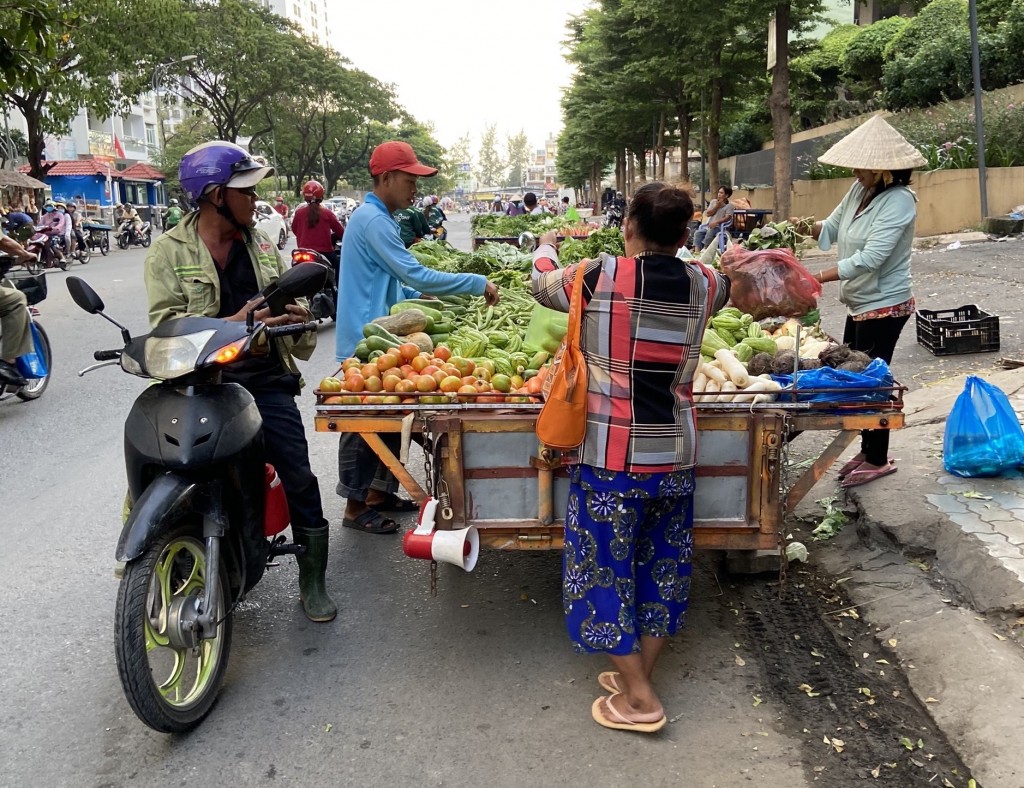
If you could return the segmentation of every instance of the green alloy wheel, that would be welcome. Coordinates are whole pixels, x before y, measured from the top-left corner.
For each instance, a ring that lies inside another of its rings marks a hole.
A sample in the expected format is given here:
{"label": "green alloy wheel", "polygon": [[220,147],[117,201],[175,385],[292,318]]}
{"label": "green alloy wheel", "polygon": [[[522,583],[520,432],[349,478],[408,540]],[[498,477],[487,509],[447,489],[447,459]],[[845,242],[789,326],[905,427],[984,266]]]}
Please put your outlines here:
{"label": "green alloy wheel", "polygon": [[[139,558],[127,564],[118,591],[115,614],[115,651],[119,675],[126,698],[137,716],[154,730],[166,733],[182,733],[195,727],[214,706],[226,670],[231,641],[232,619],[225,616],[224,603],[220,603],[217,616],[220,623],[215,637],[207,640],[198,637],[197,609],[205,591],[208,574],[201,527],[196,521],[177,527],[152,544]],[[229,593],[226,574],[221,567],[221,599]]]}

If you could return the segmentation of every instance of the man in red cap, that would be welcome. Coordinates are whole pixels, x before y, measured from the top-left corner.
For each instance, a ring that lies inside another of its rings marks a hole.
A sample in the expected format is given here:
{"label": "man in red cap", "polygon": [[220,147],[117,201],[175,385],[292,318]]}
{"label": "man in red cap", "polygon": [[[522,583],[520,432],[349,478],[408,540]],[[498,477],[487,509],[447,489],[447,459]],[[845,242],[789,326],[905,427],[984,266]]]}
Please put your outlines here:
{"label": "man in red cap", "polygon": [[[489,305],[497,304],[499,297],[498,288],[481,275],[444,273],[424,267],[406,249],[392,214],[413,205],[417,194],[417,178],[434,176],[438,170],[420,163],[410,145],[400,141],[388,141],[375,148],[368,163],[374,189],[349,219],[341,254],[336,332],[336,357],[339,362],[353,355],[357,344],[363,339],[362,327],[373,319],[387,314],[396,302],[426,294],[437,296],[461,294],[483,295]],[[411,511],[417,508],[414,503],[397,495],[397,483],[359,434],[342,434],[339,446],[339,481],[336,492],[348,500],[342,525],[369,533],[392,533],[399,527],[395,521],[383,515],[381,511]],[[392,451],[398,453],[400,437],[395,433],[385,439]]]}

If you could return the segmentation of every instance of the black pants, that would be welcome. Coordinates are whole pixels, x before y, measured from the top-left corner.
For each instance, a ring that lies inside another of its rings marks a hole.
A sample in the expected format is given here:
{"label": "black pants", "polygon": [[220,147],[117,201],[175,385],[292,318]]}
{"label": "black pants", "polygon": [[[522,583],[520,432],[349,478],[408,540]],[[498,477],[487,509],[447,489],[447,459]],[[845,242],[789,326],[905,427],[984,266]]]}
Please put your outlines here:
{"label": "black pants", "polygon": [[[848,315],[845,326],[843,342],[852,348],[866,353],[872,358],[881,358],[891,365],[893,354],[902,330],[910,316],[892,317],[855,321]],[[871,465],[884,466],[888,463],[889,430],[864,430],[861,434],[861,451],[865,456],[865,461]]]}
{"label": "black pants", "polygon": [[293,528],[308,529],[320,528],[328,524],[323,515],[321,496],[318,481],[311,469],[303,422],[293,394],[283,391],[250,390],[262,417],[267,461],[272,464],[283,482]]}

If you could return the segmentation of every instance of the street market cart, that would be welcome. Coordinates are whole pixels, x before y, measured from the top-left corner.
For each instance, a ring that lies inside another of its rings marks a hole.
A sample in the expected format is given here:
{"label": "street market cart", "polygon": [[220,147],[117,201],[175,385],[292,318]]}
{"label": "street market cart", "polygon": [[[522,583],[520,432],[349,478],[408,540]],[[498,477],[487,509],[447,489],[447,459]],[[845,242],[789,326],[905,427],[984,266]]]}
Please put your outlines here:
{"label": "street market cart", "polygon": [[110,233],[113,228],[109,225],[92,222],[83,222],[82,227],[86,234],[85,238],[88,246],[91,250],[98,250],[104,257],[109,253],[110,245]]}
{"label": "street market cart", "polygon": [[[415,501],[422,502],[433,493],[439,500],[437,530],[462,529],[472,525],[478,530],[481,547],[505,550],[561,549],[569,483],[560,455],[538,444],[534,430],[540,403],[488,405],[454,402],[449,405],[397,406],[325,405],[319,394],[314,423],[318,432],[359,432]],[[845,404],[780,401],[761,405],[733,404],[698,404],[698,482],[695,503],[695,543],[698,548],[738,550],[777,549],[784,519],[863,429],[902,429],[902,388],[897,386],[887,402]],[[796,477],[787,461],[788,440],[802,431],[839,431],[819,457]],[[426,488],[418,482],[380,439],[386,433],[404,433],[405,447],[415,437],[424,444]]]}

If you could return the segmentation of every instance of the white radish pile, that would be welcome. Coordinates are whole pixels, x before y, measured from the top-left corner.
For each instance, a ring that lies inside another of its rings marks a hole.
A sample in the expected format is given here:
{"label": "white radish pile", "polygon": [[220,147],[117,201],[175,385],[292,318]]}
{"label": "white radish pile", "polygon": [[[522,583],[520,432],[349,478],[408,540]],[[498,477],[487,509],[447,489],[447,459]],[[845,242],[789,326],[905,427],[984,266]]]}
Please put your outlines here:
{"label": "white radish pile", "polygon": [[708,403],[731,402],[756,404],[774,401],[782,386],[766,375],[751,377],[746,368],[730,350],[723,349],[716,351],[714,360],[707,362],[699,362],[693,385],[694,401]]}

